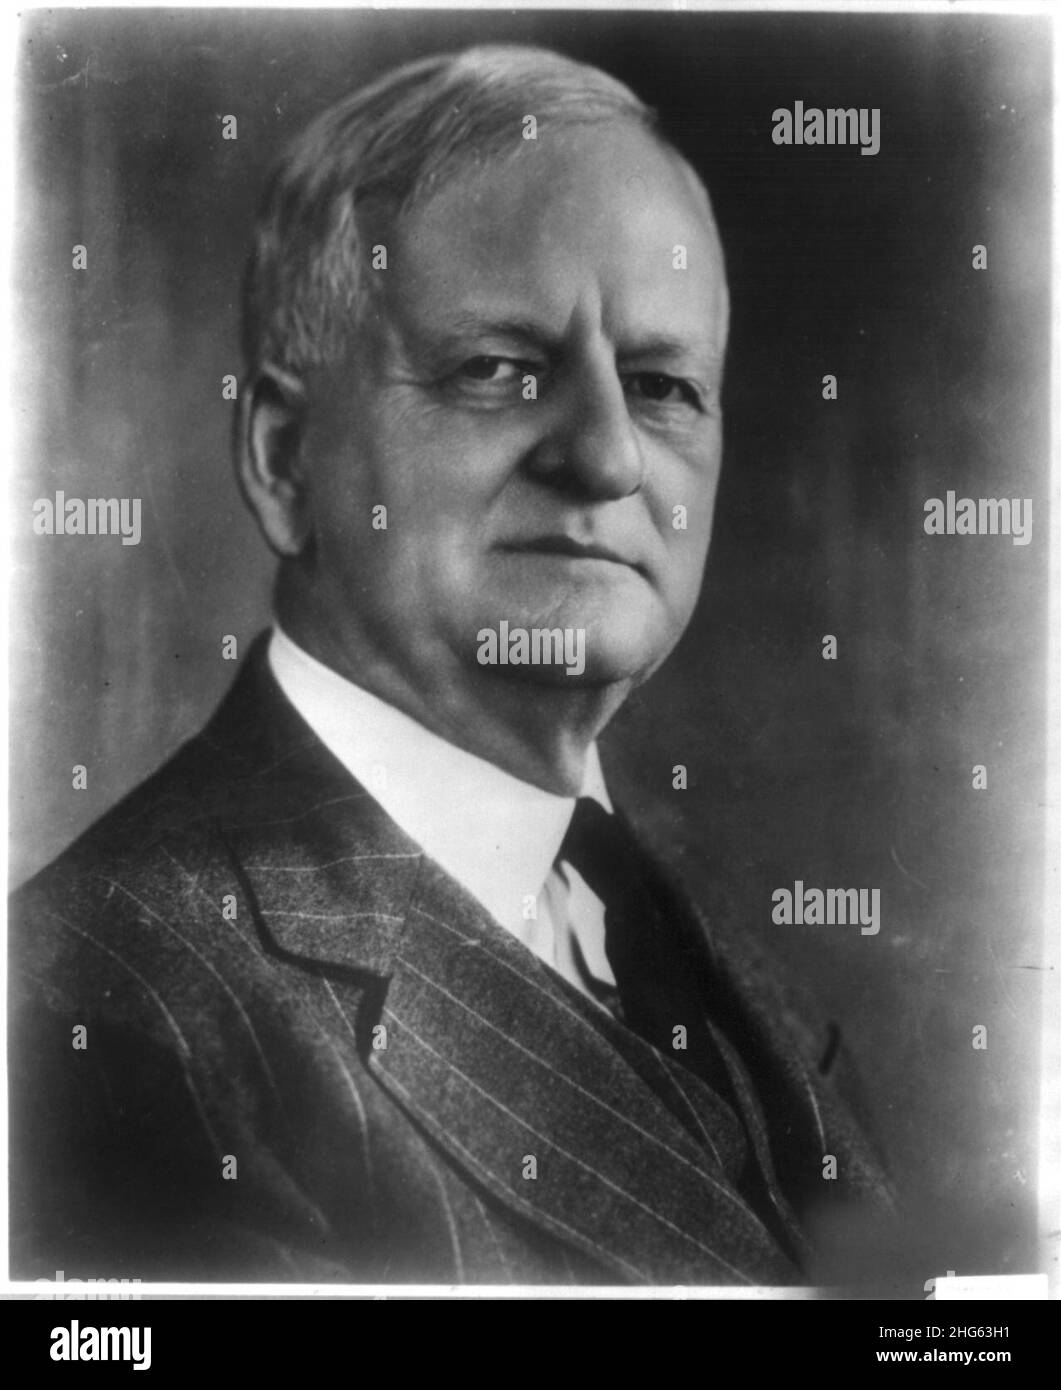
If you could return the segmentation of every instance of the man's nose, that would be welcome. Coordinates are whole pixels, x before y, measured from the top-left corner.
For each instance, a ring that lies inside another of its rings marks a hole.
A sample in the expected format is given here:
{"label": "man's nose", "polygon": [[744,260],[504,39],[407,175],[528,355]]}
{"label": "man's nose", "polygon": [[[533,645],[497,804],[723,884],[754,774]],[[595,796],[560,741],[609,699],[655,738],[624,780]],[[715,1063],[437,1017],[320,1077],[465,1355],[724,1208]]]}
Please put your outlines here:
{"label": "man's nose", "polygon": [[595,363],[571,372],[541,404],[549,413],[547,432],[527,461],[532,475],[550,485],[597,500],[616,500],[638,492],[645,482],[645,463],[641,446],[630,415],[625,391],[614,364]]}

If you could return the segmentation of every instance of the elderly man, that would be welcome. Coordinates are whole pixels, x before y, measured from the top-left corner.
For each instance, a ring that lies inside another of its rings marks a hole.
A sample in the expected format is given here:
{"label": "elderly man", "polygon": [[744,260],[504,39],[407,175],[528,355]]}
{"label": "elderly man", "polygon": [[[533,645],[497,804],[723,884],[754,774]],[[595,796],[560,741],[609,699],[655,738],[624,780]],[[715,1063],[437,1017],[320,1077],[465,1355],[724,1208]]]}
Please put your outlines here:
{"label": "elderly man", "polygon": [[13,1273],[105,1277],[438,1282],[776,1284],[804,1281],[817,1269],[811,1237],[849,1201],[887,1196],[883,1178],[835,1089],[835,1039],[796,1014],[749,943],[703,921],[609,799],[594,741],[626,696],[667,658],[694,611],[708,545],[721,453],[720,391],[728,309],[722,253],[704,187],[630,91],[598,71],[534,49],[483,48],[408,65],[326,111],[279,163],[262,208],[244,299],[247,367],[237,448],[240,486],[279,562],[273,631],[256,642],[232,691],[205,730],[19,894],[13,926]]}

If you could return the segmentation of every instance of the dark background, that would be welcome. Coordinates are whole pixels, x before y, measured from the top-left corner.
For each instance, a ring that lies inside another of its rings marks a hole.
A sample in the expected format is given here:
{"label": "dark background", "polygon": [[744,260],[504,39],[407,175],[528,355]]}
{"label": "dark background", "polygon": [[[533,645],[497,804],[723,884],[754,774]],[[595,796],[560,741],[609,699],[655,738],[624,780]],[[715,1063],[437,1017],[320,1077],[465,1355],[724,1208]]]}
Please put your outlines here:
{"label": "dark background", "polygon": [[[1048,474],[1050,28],[1047,20],[1016,17],[361,12],[49,12],[23,18],[20,53],[16,439],[12,500],[12,882],[36,870],[198,728],[234,674],[220,652],[226,633],[246,644],[268,617],[269,558],[238,498],[227,457],[233,405],[221,399],[221,376],[239,372],[237,290],[263,173],[282,141],[335,97],[394,63],[484,39],[538,41],[610,70],[663,112],[667,129],[709,182],[727,254],[734,314],[725,398],[727,451],[707,581],[694,626],[669,664],[621,713],[606,742],[637,775],[645,810],[684,849],[689,874],[700,892],[725,891],[838,1017],[864,1075],[872,1116],[915,1215],[900,1237],[913,1276],[1037,1269],[1034,1243]],[[143,542],[33,535],[32,500],[55,494],[143,498]],[[770,893],[800,878],[809,885],[881,888],[883,929],[773,926]],[[946,493],[1034,499],[1034,540],[924,535],[924,500]],[[881,108],[881,149],[773,146],[771,112],[805,105]],[[689,766],[689,790],[671,790],[673,764]],[[822,400],[823,374],[839,376],[839,400]],[[839,660],[821,660],[824,633],[838,636]],[[88,246],[88,271],[71,270],[71,247]],[[224,114],[238,116],[238,141],[220,139]],[[988,1025],[988,1051],[971,1049],[974,1025]],[[88,766],[88,790],[70,788],[75,763]],[[987,245],[988,270],[971,269],[973,245]],[[972,767],[987,765],[988,790],[972,790]]]}

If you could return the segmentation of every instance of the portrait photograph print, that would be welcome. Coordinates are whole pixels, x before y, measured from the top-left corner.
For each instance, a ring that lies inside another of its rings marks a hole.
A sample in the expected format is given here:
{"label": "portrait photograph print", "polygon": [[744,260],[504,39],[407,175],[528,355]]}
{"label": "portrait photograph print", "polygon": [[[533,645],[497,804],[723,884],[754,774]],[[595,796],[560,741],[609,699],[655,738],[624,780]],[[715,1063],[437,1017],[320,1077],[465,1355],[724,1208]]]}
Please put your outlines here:
{"label": "portrait photograph print", "polygon": [[6,953],[9,1279],[36,1286],[340,1289],[517,1290],[520,1298],[679,1288],[717,1298],[925,1301],[945,1281],[1043,1299],[1059,1253],[1044,1176],[1057,1135],[1057,974],[1046,941],[1054,25],[1046,6],[695,7],[36,9],[16,24],[9,518],[9,886]]}

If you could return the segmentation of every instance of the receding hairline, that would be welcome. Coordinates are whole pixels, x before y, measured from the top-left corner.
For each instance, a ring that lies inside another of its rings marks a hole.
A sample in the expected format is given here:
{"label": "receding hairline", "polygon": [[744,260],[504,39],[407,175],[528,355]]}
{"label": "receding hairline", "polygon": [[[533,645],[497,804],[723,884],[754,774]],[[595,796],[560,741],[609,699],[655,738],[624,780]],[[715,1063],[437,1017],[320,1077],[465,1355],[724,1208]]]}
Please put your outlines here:
{"label": "receding hairline", "polygon": [[619,80],[596,67],[547,49],[520,45],[483,45],[402,64],[328,106],[291,141],[274,164],[256,224],[255,244],[244,285],[244,343],[249,367],[255,368],[265,355],[292,366],[328,355],[336,314],[357,315],[369,297],[364,248],[359,236],[362,213],[383,212],[394,226],[464,170],[503,163],[526,147],[521,123],[534,116],[537,139],[564,140],[595,129],[624,126],[641,132],[681,173],[718,239],[709,193],[693,166],[661,128],[657,113]]}
{"label": "receding hairline", "polygon": [[[685,155],[655,129],[618,119],[611,121],[568,127],[555,133],[552,142],[531,155],[533,161],[563,160],[583,145],[591,145],[595,138],[606,137],[609,132],[622,131],[642,141],[654,159],[633,177],[643,181],[647,199],[665,195],[683,219],[692,218],[703,228],[725,279],[725,253],[711,198],[704,182]],[[485,197],[490,207],[488,181],[495,170],[503,174],[517,173],[522,151],[517,147],[481,160],[454,158],[445,180],[400,204],[368,206],[357,217],[364,230],[386,242],[390,237],[399,245],[403,231],[431,212],[432,204],[439,200],[456,198],[458,208],[463,197]],[[367,291],[385,287],[385,277],[370,277]],[[488,186],[478,191],[475,186],[481,179]],[[547,186],[543,196],[548,201],[552,186]]]}

